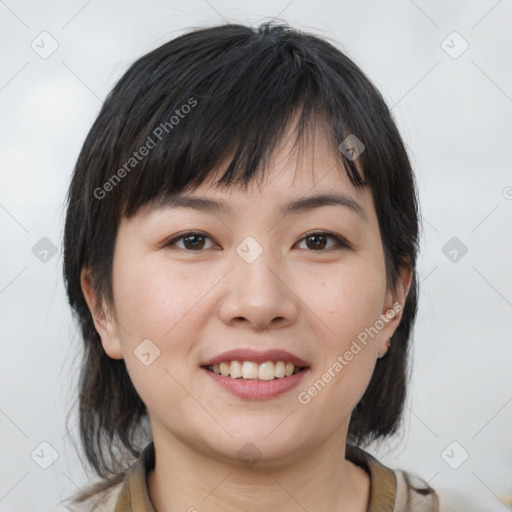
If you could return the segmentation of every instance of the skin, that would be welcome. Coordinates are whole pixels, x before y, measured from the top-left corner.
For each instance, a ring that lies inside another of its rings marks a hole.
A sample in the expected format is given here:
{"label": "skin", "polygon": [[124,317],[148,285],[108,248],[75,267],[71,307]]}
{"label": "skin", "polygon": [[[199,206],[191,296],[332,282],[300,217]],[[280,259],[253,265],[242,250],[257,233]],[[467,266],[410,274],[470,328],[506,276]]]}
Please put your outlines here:
{"label": "skin", "polygon": [[[350,414],[367,387],[378,358],[388,350],[386,342],[399,325],[399,313],[306,405],[299,403],[296,394],[309,388],[351,345],[359,333],[372,325],[397,302],[403,306],[411,283],[411,268],[403,268],[397,290],[387,288],[381,236],[370,190],[354,188],[336,158],[337,149],[320,123],[301,160],[292,158],[292,139],[284,137],[268,168],[268,179],[261,188],[252,182],[249,189],[217,190],[210,180],[188,194],[220,200],[233,208],[235,215],[207,213],[185,208],[145,208],[130,220],[122,219],[115,247],[113,267],[113,304],[107,304],[93,293],[85,268],[82,274],[82,287],[106,352],[112,358],[125,360],[131,380],[147,407],[157,456],[155,469],[149,476],[149,494],[156,511],[245,511],[278,510],[283,512],[304,510],[361,512],[367,509],[370,483],[367,473],[344,458]],[[298,387],[270,400],[245,400],[234,396],[211,381],[199,364],[220,353],[234,348],[284,349],[310,362],[310,372]],[[333,190],[349,196],[363,206],[366,221],[344,206],[332,205],[282,217],[277,208],[286,201]],[[263,247],[263,253],[251,264],[242,259],[234,249],[249,235]],[[143,339],[150,339],[160,349],[160,356],[146,367],[133,353]],[[262,455],[255,465],[247,468],[236,455],[248,441],[254,444]],[[344,237],[352,247],[340,247],[329,237],[318,242],[304,237],[320,230]],[[188,230],[200,231],[210,238],[176,241],[176,246],[165,246],[165,241]]]}

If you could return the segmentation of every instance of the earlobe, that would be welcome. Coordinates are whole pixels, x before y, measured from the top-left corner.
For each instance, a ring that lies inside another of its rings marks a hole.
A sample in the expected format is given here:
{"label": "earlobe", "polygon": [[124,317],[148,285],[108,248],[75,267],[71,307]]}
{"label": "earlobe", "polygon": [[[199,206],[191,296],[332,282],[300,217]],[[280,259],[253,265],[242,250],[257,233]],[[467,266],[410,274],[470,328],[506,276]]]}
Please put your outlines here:
{"label": "earlobe", "polygon": [[388,338],[385,343],[383,348],[379,346],[379,353],[378,357],[379,359],[383,357],[384,357],[390,348],[391,344],[391,337],[388,337]]}
{"label": "earlobe", "polygon": [[103,347],[108,356],[114,359],[121,359],[123,358],[119,336],[119,330],[115,321],[114,317],[110,312],[104,300],[98,297],[93,287],[89,271],[84,268],[81,273],[81,286],[83,294],[93,319],[96,330],[100,336]]}
{"label": "earlobe", "polygon": [[403,314],[403,310],[412,282],[413,272],[410,260],[408,265],[400,268],[400,274],[395,293],[388,292],[385,302],[386,306],[381,317],[385,324],[379,336],[378,351],[378,358],[382,358],[391,348],[392,341],[391,338],[398,327]]}

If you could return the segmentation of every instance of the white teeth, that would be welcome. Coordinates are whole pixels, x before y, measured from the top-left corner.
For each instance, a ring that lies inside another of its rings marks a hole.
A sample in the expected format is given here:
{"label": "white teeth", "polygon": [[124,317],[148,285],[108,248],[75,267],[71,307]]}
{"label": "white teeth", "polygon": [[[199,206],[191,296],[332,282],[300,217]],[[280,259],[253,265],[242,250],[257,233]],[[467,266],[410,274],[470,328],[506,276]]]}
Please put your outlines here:
{"label": "white teeth", "polygon": [[257,379],[258,377],[258,364],[254,362],[244,361],[242,367],[242,377],[245,379]]}
{"label": "white teeth", "polygon": [[286,366],[284,362],[282,361],[277,361],[275,365],[275,377],[280,378],[281,378],[285,377],[286,373]]}
{"label": "white teeth", "polygon": [[230,366],[230,370],[229,373],[232,378],[237,378],[242,377],[242,364],[238,361],[232,361]]}
{"label": "white teeth", "polygon": [[264,381],[273,380],[275,376],[275,374],[274,365],[272,361],[268,361],[259,365],[258,379],[261,380],[266,380]]}
{"label": "white teeth", "polygon": [[224,362],[220,363],[220,372],[222,376],[228,376],[230,371],[230,367],[228,363],[227,363]]}
{"label": "white teeth", "polygon": [[208,366],[208,368],[216,374],[237,379],[242,378],[248,380],[254,380],[269,381],[278,378],[290,377],[299,371],[299,367],[296,368],[293,363],[281,361],[267,361],[261,364],[249,361],[238,361],[234,360]]}

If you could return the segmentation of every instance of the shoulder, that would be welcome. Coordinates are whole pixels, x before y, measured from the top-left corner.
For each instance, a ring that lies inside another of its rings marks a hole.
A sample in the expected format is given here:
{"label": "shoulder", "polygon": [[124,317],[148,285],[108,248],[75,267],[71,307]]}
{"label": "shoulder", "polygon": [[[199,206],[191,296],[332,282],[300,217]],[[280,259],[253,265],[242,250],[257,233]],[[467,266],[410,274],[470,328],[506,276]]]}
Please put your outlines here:
{"label": "shoulder", "polygon": [[99,510],[114,510],[118,498],[122,488],[122,482],[113,486],[107,490],[97,494],[82,502],[78,503],[72,503],[72,498],[69,498],[62,501],[54,508],[49,512],[96,512]]}
{"label": "shoulder", "polygon": [[488,506],[482,506],[480,501],[476,499],[467,492],[461,493],[453,489],[444,489],[432,488],[429,483],[414,473],[400,469],[392,469],[382,463],[369,453],[359,448],[347,445],[347,452],[348,458],[362,466],[370,475],[371,482],[370,503],[369,512],[375,512],[386,509],[387,511],[400,512],[479,512],[490,510]]}
{"label": "shoulder", "polygon": [[359,447],[347,445],[347,459],[361,466],[370,475],[370,492],[368,512],[377,512],[384,510],[391,512],[443,512],[439,507],[439,499],[437,493],[423,480],[414,474],[398,469],[392,469],[383,464],[374,456]]}
{"label": "shoulder", "polygon": [[490,511],[491,503],[483,501],[467,492],[462,493],[454,489],[432,489],[428,483],[413,473],[402,470],[393,470],[396,478],[396,495],[395,510],[400,511],[409,510],[412,512],[481,512],[484,510]]}
{"label": "shoulder", "polygon": [[428,484],[428,483],[415,474],[402,470],[393,470],[396,480],[396,493],[395,510],[409,510],[413,512],[444,512],[440,507],[438,494]]}

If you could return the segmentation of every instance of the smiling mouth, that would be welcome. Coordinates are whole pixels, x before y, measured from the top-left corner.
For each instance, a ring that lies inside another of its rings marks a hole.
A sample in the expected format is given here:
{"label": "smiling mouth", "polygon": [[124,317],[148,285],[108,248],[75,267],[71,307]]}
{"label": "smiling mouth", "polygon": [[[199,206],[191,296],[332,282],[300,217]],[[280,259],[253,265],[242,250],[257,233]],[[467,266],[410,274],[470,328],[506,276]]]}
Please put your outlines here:
{"label": "smiling mouth", "polygon": [[224,362],[217,364],[202,366],[207,370],[221,376],[239,380],[270,381],[279,379],[288,378],[308,368],[297,366],[290,362],[280,361],[267,361],[260,364],[250,361],[238,361],[234,360]]}

